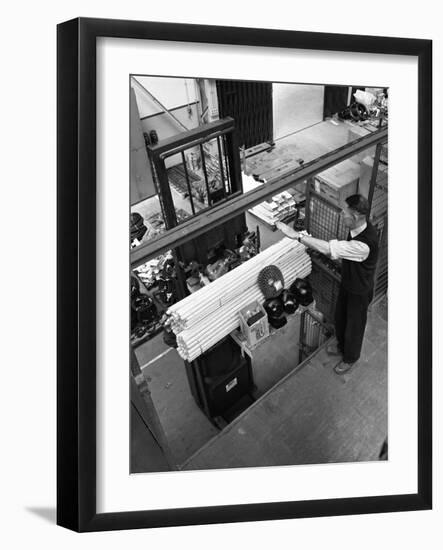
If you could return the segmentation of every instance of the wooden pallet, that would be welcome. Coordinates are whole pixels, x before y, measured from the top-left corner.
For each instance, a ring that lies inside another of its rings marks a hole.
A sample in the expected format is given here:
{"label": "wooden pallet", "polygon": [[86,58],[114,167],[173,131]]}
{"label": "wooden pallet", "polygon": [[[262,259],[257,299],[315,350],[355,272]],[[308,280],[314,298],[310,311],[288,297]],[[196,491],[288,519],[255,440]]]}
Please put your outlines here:
{"label": "wooden pallet", "polygon": [[249,158],[258,154],[261,153],[272,150],[274,148],[274,144],[266,142],[249,148],[244,151],[245,157],[245,158]]}
{"label": "wooden pallet", "polygon": [[276,166],[267,171],[260,174],[260,179],[268,183],[272,183],[284,177],[286,177],[297,170],[301,166],[296,160],[292,160]]}

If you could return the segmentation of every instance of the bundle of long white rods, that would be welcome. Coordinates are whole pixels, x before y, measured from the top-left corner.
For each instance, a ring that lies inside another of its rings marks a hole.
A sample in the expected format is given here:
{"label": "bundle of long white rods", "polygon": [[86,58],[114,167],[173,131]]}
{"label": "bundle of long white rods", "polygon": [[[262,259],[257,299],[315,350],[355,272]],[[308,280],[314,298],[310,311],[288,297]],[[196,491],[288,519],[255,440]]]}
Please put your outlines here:
{"label": "bundle of long white rods", "polygon": [[304,246],[297,241],[285,237],[280,241],[221,277],[210,284],[171,306],[167,312],[169,316],[172,329],[177,336],[177,351],[183,359],[191,361],[206,351],[239,326],[238,311],[255,300],[263,301],[264,299],[257,282],[258,275],[265,266],[274,265],[281,269],[286,288],[298,277],[302,278],[307,276],[311,271],[311,261]]}

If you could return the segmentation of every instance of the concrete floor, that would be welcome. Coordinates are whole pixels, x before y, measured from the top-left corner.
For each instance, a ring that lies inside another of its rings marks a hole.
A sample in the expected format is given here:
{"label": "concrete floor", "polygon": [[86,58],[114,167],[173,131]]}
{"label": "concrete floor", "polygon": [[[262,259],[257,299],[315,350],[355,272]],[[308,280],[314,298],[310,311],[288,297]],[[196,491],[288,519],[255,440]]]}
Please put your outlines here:
{"label": "concrete floor", "polygon": [[138,359],[144,356],[158,358],[142,370],[150,388],[152,399],[167,439],[173,459],[176,465],[180,465],[203,445],[218,433],[218,429],[212,424],[199,408],[191,394],[185,370],[185,365],[175,349],[168,347],[163,343],[162,334],[158,334],[135,351]]}
{"label": "concrete floor", "polygon": [[[306,366],[297,371],[299,316],[294,314],[288,318],[288,324],[277,332],[254,354],[253,363],[256,402],[221,432],[211,424],[198,407],[191,396],[183,362],[174,349],[166,347],[159,335],[137,349],[137,356],[142,365],[146,361],[143,371],[148,381],[154,403],[166,434],[175,463],[183,469],[197,469],[376,460],[381,445],[387,434],[387,306],[385,298],[370,310],[361,360],[348,375],[338,376],[333,371],[333,364],[322,349]],[[151,362],[155,354],[159,358]]]}
{"label": "concrete floor", "polygon": [[387,435],[387,337],[386,304],[372,308],[368,317],[368,323],[361,358],[349,374],[335,375],[333,368],[337,361],[329,357],[323,347],[306,363],[295,369],[265,394],[185,463],[183,469],[192,470],[280,465],[294,465],[377,460],[383,442]]}
{"label": "concrete floor", "polygon": [[[178,465],[183,463],[212,438],[219,433],[218,429],[211,423],[194,401],[190,391],[183,361],[175,349],[165,346],[161,333],[136,349],[136,355],[150,388],[152,398],[167,438],[174,461]],[[287,325],[272,334],[266,342],[254,351],[252,362],[253,374],[255,387],[253,395],[257,399],[295,368],[298,363],[298,348],[300,321],[300,314],[289,315]]]}

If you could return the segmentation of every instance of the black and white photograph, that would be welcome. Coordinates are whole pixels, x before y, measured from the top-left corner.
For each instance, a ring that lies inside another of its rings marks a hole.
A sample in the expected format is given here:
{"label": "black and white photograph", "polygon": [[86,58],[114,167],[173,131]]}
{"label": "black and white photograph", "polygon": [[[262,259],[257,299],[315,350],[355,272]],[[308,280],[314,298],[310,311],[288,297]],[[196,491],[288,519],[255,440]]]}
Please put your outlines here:
{"label": "black and white photograph", "polygon": [[187,76],[131,74],[128,85],[130,152],[129,254],[128,306],[130,310],[130,473],[332,464],[388,460],[388,134],[389,88],[376,81],[371,88],[349,80],[349,85],[216,79]]}
{"label": "black and white photograph", "polygon": [[436,153],[443,149],[443,38],[437,3],[427,0],[408,10],[389,2],[358,5],[348,0],[297,3],[277,0],[273,4],[185,2],[25,2],[6,4],[2,36],[3,99],[2,214],[3,241],[2,300],[2,539],[7,550],[26,549],[44,540],[45,550],[138,547],[166,550],[286,549],[433,550],[441,547],[443,485],[437,480],[443,440],[442,369],[442,245],[443,168]]}

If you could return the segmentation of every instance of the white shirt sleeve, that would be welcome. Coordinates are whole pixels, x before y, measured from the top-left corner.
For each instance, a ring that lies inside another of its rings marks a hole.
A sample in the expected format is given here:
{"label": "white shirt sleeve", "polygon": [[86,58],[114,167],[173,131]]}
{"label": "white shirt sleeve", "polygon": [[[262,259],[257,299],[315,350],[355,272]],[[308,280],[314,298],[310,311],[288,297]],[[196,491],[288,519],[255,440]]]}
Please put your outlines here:
{"label": "white shirt sleeve", "polygon": [[342,259],[359,262],[362,262],[367,259],[370,251],[367,244],[357,240],[345,241],[331,240],[329,242],[331,259]]}

